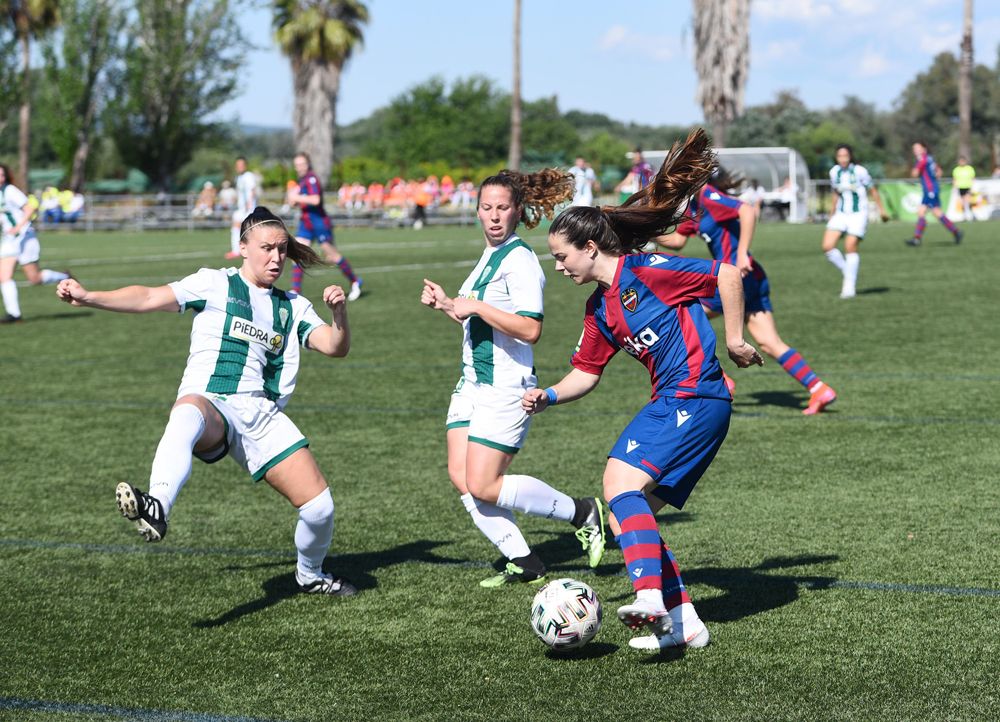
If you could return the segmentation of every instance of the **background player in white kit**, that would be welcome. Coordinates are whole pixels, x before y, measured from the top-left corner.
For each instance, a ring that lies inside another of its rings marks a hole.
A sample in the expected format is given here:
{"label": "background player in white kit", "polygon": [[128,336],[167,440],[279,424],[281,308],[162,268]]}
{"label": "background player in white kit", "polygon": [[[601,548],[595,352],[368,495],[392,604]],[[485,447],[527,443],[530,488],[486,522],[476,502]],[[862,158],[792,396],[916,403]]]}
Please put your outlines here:
{"label": "background player in white kit", "polygon": [[546,574],[543,562],[529,547],[513,517],[512,510],[573,523],[591,566],[597,567],[605,547],[602,505],[594,498],[574,499],[532,476],[505,473],[525,441],[531,420],[519,402],[525,391],[538,385],[533,366],[533,348],[542,330],[544,275],[534,251],[514,233],[522,219],[532,228],[545,215],[551,217],[555,205],[570,198],[573,185],[569,177],[550,168],[528,175],[504,170],[482,182],[478,199],[478,212],[486,246],[481,257],[455,298],[449,298],[441,286],[425,278],[420,301],[463,326],[463,374],[452,394],[446,424],[449,475],[475,525],[508,560],[503,572],[480,583],[484,588],[517,582],[537,583]]}
{"label": "background player in white kit", "polygon": [[[837,146],[835,157],[837,164],[830,169],[830,177],[833,200],[831,215],[822,242],[822,248],[828,260],[840,270],[843,276],[840,298],[853,298],[856,294],[856,285],[860,263],[859,244],[865,234],[868,221],[868,199],[869,193],[879,209],[882,220],[887,221],[888,217],[878,192],[867,169],[855,163],[852,148],[847,144]],[[845,234],[845,255],[836,247],[840,237]]]}
{"label": "background player in white kit", "polygon": [[347,355],[350,345],[345,293],[338,285],[323,290],[323,300],[332,314],[332,324],[324,323],[306,298],[274,288],[288,257],[304,267],[320,262],[313,250],[292,240],[283,222],[267,209],[259,206],[244,220],[239,242],[243,263],[240,269],[203,269],[179,281],[159,287],[132,286],[104,292],[89,291],[72,279],[60,282],[57,295],[69,304],[122,312],[194,311],[190,352],[178,394],[152,464],[149,494],[122,481],[115,490],[119,509],[148,542],[160,541],[166,534],[170,510],[191,472],[193,455],[210,464],[230,455],[256,481],[263,479],[299,510],[294,539],[298,553],[296,579],[300,591],[340,596],[355,594],[357,589],[347,580],[324,573],[321,566],[332,539],[335,507],[327,483],[298,428],[282,411],[294,387],[302,349],[310,349],[335,358]]}
{"label": "background player in white kit", "polygon": [[236,159],[234,167],[236,174],[235,182],[237,194],[237,204],[232,216],[231,235],[231,250],[225,254],[225,258],[230,259],[240,258],[240,230],[242,222],[257,206],[257,182],[256,175],[247,169],[247,160],[241,156]]}
{"label": "background player in white kit", "polygon": [[596,184],[596,176],[592,168],[587,165],[584,157],[577,157],[574,166],[568,169],[568,173],[573,177],[575,184],[575,188],[573,198],[571,202],[571,206],[592,206],[594,202],[594,187]]}
{"label": "background player in white kit", "polygon": [[13,177],[7,165],[0,165],[0,289],[6,314],[0,318],[0,323],[14,323],[21,320],[18,288],[12,276],[17,265],[21,266],[29,282],[33,285],[56,283],[70,277],[69,272],[59,272],[48,269],[39,269],[40,245],[30,219],[38,207],[15,185]]}

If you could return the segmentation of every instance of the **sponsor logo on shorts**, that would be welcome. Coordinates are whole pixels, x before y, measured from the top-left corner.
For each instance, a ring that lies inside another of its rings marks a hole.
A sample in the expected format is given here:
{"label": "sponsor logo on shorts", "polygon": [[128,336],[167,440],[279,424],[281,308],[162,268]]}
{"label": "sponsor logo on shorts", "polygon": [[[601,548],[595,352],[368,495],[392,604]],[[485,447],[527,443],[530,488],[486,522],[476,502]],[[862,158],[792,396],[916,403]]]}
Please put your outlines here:
{"label": "sponsor logo on shorts", "polygon": [[628,311],[633,312],[637,309],[638,296],[637,291],[633,288],[628,288],[621,293],[621,300],[623,305]]}
{"label": "sponsor logo on shorts", "polygon": [[234,318],[228,335],[251,343],[255,343],[266,347],[273,352],[277,352],[283,345],[285,340],[283,335],[279,333],[270,332],[256,325],[249,321],[242,319]]}
{"label": "sponsor logo on shorts", "polygon": [[631,439],[628,439],[626,447],[628,453],[630,453],[639,447],[639,443]]}
{"label": "sponsor logo on shorts", "polygon": [[678,409],[676,413],[676,422],[678,428],[691,418],[691,414],[684,410]]}

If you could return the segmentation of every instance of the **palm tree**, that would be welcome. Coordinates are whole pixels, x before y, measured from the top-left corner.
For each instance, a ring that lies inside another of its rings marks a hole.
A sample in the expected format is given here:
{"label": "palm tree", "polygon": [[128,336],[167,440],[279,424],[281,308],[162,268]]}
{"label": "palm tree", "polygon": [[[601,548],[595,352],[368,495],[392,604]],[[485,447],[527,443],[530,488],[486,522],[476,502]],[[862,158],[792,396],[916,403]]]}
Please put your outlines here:
{"label": "palm tree", "polygon": [[335,130],[336,106],[342,69],[354,50],[362,42],[362,25],[368,21],[368,8],[359,0],[275,0],[273,24],[276,40],[291,62],[294,93],[293,128],[296,147],[310,155],[314,170],[324,183],[328,182],[333,164],[333,146]]}
{"label": "palm tree", "polygon": [[521,86],[521,0],[514,0],[513,53],[513,70],[511,108],[511,130],[508,167],[513,170],[519,170],[522,156],[522,109]]}
{"label": "palm tree", "polygon": [[959,155],[964,156],[971,163],[971,106],[973,63],[973,0],[964,0],[964,16],[959,75]]}
{"label": "palm tree", "polygon": [[0,0],[0,15],[5,17],[12,23],[21,51],[22,74],[20,92],[19,131],[19,168],[20,176],[27,189],[28,185],[31,116],[30,77],[31,40],[40,36],[59,23],[59,0]]}
{"label": "palm tree", "polygon": [[697,98],[702,107],[705,118],[712,126],[715,147],[724,147],[729,124],[743,112],[745,86],[748,74],[749,58],[749,12],[750,0],[693,0],[694,14],[695,63],[699,80]]}

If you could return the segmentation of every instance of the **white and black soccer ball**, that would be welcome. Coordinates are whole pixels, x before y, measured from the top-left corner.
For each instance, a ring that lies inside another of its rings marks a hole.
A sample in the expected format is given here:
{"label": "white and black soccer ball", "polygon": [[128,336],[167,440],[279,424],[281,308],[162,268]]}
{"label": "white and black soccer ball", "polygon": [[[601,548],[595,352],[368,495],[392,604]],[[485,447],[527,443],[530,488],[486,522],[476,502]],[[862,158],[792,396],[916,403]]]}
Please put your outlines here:
{"label": "white and black soccer ball", "polygon": [[581,647],[593,639],[600,629],[602,621],[602,608],[595,592],[589,585],[574,579],[562,578],[548,582],[535,595],[531,611],[531,626],[536,635],[553,650],[566,651]]}

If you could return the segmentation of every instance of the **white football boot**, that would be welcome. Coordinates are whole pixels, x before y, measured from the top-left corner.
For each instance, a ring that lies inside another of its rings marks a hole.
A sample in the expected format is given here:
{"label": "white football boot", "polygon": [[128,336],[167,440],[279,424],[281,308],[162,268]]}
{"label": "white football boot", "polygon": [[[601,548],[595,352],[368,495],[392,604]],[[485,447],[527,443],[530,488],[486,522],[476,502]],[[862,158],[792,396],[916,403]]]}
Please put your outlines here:
{"label": "white football boot", "polygon": [[636,630],[647,627],[657,635],[665,635],[670,633],[672,629],[672,621],[670,615],[662,605],[662,600],[659,605],[651,601],[638,596],[633,603],[618,607],[617,615],[621,622],[631,629]]}
{"label": "white football boot", "polygon": [[629,642],[630,648],[653,652],[658,652],[672,648],[702,648],[708,645],[710,641],[710,635],[707,628],[697,615],[692,604],[685,603],[670,610],[669,616],[672,622],[672,629],[664,634],[654,634],[632,638]]}

